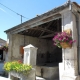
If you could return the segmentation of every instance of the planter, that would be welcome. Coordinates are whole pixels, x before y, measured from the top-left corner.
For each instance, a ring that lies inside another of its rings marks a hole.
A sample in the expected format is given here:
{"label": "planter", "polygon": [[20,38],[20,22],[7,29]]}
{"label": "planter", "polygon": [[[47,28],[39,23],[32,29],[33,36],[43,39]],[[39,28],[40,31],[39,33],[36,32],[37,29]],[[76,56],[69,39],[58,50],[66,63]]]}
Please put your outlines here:
{"label": "planter", "polygon": [[71,48],[73,46],[69,43],[65,42],[61,42],[60,44],[62,48]]}
{"label": "planter", "polygon": [[19,80],[35,80],[35,76],[36,78],[35,73],[35,69],[33,69],[28,73],[30,74],[17,73],[19,72],[11,71],[9,73],[9,79],[12,80],[17,80],[19,77]]}

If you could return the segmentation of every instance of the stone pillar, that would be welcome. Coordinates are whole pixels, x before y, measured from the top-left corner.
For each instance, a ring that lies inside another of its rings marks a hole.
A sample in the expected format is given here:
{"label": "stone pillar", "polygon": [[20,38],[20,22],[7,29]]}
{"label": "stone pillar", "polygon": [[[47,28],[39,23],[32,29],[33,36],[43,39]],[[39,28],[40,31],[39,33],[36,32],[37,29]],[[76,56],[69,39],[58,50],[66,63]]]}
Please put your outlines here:
{"label": "stone pillar", "polygon": [[34,68],[36,64],[37,49],[37,48],[30,44],[29,45],[24,47],[24,62],[22,63],[32,65]]}
{"label": "stone pillar", "polygon": [[9,33],[7,33],[7,42],[9,47],[8,52],[8,60],[6,61],[11,61],[12,59],[11,60],[12,53],[12,51],[13,47],[12,49],[13,45],[12,47],[13,43],[12,40],[13,42],[13,35]]}
{"label": "stone pillar", "polygon": [[[35,70],[36,64],[36,60],[37,52],[37,48],[30,44],[29,45],[24,47],[24,62],[22,63],[27,64],[28,64],[32,66],[32,73],[31,71],[32,75],[32,78],[28,80],[36,80],[36,68]],[[26,80],[25,78],[24,80]]]}
{"label": "stone pillar", "polygon": [[[72,48],[62,49],[62,54],[63,62],[59,64],[59,69],[60,73],[59,71],[60,76],[60,80],[76,80],[78,74],[77,63],[77,42],[75,43],[73,43]],[[77,28],[76,23],[76,19],[74,15],[71,11],[67,10],[66,10],[61,13],[62,15],[62,32],[64,30],[71,29],[72,33],[72,38],[77,41],[77,30],[76,26]]]}

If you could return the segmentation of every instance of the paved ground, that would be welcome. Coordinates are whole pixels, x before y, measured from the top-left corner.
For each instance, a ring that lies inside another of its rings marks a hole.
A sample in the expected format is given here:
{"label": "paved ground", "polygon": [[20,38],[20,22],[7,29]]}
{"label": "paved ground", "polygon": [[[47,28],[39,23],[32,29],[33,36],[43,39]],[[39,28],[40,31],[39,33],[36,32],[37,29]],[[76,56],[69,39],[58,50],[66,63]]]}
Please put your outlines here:
{"label": "paved ground", "polygon": [[0,75],[0,80],[11,80],[9,78],[1,77]]}
{"label": "paved ground", "polygon": [[[36,76],[36,80],[46,80],[46,79]],[[56,80],[60,80],[58,79],[53,79]]]}
{"label": "paved ground", "polygon": [[[11,79],[7,78],[0,76],[0,80],[9,80]],[[46,80],[44,78],[36,77],[36,80]]]}
{"label": "paved ground", "polygon": [[[1,77],[0,75],[0,80],[11,80],[9,78]],[[47,80],[45,79],[40,77],[36,77],[36,80]],[[57,80],[59,79],[54,79]]]}
{"label": "paved ground", "polygon": [[39,77],[36,76],[36,80],[46,80],[46,79]]}

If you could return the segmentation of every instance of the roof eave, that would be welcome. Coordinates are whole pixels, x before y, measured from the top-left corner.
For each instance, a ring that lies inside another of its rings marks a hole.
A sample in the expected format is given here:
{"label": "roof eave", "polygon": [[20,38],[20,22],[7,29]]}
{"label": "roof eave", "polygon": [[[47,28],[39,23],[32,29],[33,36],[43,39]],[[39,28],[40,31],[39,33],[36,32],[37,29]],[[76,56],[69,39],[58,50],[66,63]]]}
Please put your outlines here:
{"label": "roof eave", "polygon": [[68,7],[69,7],[69,3],[67,3],[65,4],[53,9],[52,10],[45,13],[41,15],[31,19],[23,23],[9,29],[4,31],[4,32],[9,33],[9,32],[18,28],[26,24],[29,24],[35,21],[36,23],[37,20],[41,20],[43,17],[48,16],[52,14],[58,13],[58,12],[63,10]]}

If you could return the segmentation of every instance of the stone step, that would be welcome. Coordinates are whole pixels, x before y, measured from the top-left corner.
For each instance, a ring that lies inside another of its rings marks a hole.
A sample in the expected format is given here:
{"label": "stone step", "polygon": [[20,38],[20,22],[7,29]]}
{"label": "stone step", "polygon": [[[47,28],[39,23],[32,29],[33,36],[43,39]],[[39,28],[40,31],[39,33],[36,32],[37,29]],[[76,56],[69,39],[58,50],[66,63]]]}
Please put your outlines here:
{"label": "stone step", "polygon": [[36,80],[47,80],[41,77],[36,76]]}
{"label": "stone step", "polygon": [[[36,80],[47,80],[44,78],[40,77],[36,76]],[[56,80],[60,80],[58,79],[53,79]]]}

